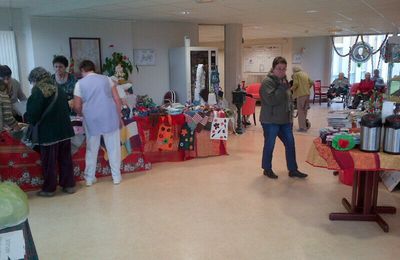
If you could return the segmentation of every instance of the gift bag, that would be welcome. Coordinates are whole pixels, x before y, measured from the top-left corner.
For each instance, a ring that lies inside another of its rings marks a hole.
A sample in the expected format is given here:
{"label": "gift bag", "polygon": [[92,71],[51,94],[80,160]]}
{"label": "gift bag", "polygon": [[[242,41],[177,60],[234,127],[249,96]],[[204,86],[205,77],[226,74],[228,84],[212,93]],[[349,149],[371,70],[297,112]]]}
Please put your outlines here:
{"label": "gift bag", "polygon": [[159,151],[169,151],[173,150],[173,137],[172,124],[172,120],[170,115],[167,116],[162,118],[161,124],[160,124],[158,133],[157,138],[157,147]]}
{"label": "gift bag", "polygon": [[227,128],[228,124],[228,118],[221,118],[217,117],[217,115],[215,111],[214,112],[214,116],[213,120],[211,124],[210,139],[225,140],[227,140],[228,134]]}
{"label": "gift bag", "polygon": [[189,127],[187,123],[185,123],[181,130],[179,144],[179,149],[182,150],[194,150],[194,131]]}

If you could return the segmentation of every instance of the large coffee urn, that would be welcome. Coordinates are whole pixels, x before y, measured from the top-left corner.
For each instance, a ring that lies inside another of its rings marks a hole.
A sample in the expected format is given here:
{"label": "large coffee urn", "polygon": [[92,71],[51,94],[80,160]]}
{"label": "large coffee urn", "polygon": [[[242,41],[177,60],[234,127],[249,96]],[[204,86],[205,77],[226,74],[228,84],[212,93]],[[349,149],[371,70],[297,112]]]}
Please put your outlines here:
{"label": "large coffee urn", "polygon": [[394,154],[400,154],[400,115],[391,115],[385,119],[384,130],[384,138],[383,151],[387,153]]}
{"label": "large coffee urn", "polygon": [[361,124],[360,122],[361,127],[360,144],[360,150],[367,152],[377,152],[380,150],[380,146],[382,121],[380,116],[376,114],[365,114],[361,119]]}

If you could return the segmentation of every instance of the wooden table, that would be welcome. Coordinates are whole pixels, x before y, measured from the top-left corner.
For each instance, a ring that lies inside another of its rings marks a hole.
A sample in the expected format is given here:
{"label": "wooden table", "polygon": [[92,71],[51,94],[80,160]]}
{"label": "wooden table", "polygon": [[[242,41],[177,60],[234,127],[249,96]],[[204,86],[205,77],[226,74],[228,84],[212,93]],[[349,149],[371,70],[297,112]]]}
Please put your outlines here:
{"label": "wooden table", "polygon": [[396,214],[396,208],[389,206],[377,206],[379,176],[379,172],[375,171],[355,171],[352,189],[352,194],[351,203],[345,198],[342,199],[342,203],[348,212],[346,213],[330,213],[329,218],[330,220],[371,221],[376,221],[385,232],[389,232],[389,227],[379,214],[380,213]]}
{"label": "wooden table", "polygon": [[[380,178],[379,172],[385,170],[400,170],[400,155],[390,155],[382,152],[376,153],[366,153],[355,149],[347,152],[343,152],[346,159],[352,159],[354,173],[353,177],[352,194],[350,203],[346,198],[342,198],[342,204],[348,212],[340,213],[330,213],[329,220],[356,221],[369,221],[376,222],[385,232],[389,232],[389,226],[379,214],[381,213],[396,214],[396,208],[389,206],[377,206],[378,192],[378,186]],[[313,142],[308,155],[307,162],[316,167],[320,167],[335,170],[343,170],[343,164],[338,156],[334,156],[338,153],[332,150],[328,145],[322,144],[321,139],[317,138]]]}

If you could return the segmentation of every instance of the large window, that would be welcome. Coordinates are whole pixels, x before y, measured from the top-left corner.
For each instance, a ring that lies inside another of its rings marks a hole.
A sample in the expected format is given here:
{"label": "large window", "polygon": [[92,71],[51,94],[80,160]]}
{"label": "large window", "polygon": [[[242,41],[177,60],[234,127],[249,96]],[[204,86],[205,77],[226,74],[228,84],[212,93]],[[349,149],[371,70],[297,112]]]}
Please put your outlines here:
{"label": "large window", "polygon": [[[384,58],[380,58],[380,52],[378,52],[370,58],[367,62],[359,64],[351,60],[350,63],[350,72],[349,79],[350,83],[360,82],[361,79],[364,79],[365,72],[369,72],[372,74],[374,69],[379,69],[381,77],[383,77],[384,81],[387,82],[389,73],[389,64],[384,62]],[[339,72],[343,72],[347,78],[348,77],[349,63],[349,56],[341,57],[337,54],[332,47],[332,59],[331,82],[338,77]],[[357,38],[357,36],[346,36],[344,37],[334,37],[334,42],[335,46],[339,53],[343,54],[347,54],[352,46],[354,45]],[[385,38],[385,35],[367,35],[363,37],[364,42],[368,43],[372,47],[373,51],[378,50]],[[395,62],[392,71],[392,76],[400,74],[400,64]],[[360,36],[357,41],[361,41]]]}
{"label": "large window", "polygon": [[17,53],[16,49],[15,36],[13,31],[0,31],[0,64],[4,65],[8,65],[12,71],[12,77],[18,80],[19,80],[19,73],[17,59]]}

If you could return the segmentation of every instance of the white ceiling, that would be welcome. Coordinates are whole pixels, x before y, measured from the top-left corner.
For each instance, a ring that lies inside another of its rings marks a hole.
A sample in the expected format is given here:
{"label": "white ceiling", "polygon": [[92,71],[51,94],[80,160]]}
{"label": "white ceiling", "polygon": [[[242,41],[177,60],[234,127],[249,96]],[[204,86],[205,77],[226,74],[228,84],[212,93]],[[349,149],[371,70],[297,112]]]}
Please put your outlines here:
{"label": "white ceiling", "polygon": [[[211,3],[199,3],[195,0],[63,0],[0,0],[0,7],[25,8],[34,16],[52,16],[86,18],[95,18],[121,20],[140,20],[163,21],[190,22],[202,24],[222,25],[228,23],[238,23],[243,24],[244,39],[251,39],[285,37],[296,37],[330,35],[348,35],[361,33],[368,34],[400,32],[400,0],[215,0]],[[201,27],[202,41],[217,41],[222,40],[221,27]]]}

